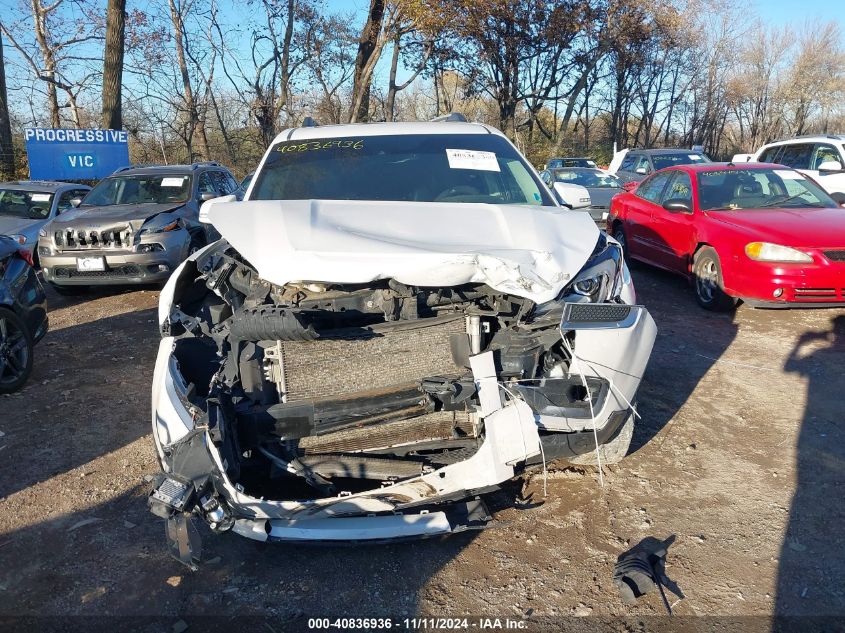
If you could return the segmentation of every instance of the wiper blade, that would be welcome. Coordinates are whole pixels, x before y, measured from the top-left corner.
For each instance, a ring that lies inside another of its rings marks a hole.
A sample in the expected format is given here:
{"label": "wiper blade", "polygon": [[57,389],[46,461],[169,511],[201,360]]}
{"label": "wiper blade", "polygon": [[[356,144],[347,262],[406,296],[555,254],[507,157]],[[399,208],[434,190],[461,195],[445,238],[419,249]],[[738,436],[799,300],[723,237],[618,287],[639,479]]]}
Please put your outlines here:
{"label": "wiper blade", "polygon": [[759,208],[770,208],[779,205],[781,205],[789,201],[794,199],[799,198],[804,195],[805,191],[801,193],[792,195],[782,199],[773,201],[772,203],[759,205]]}

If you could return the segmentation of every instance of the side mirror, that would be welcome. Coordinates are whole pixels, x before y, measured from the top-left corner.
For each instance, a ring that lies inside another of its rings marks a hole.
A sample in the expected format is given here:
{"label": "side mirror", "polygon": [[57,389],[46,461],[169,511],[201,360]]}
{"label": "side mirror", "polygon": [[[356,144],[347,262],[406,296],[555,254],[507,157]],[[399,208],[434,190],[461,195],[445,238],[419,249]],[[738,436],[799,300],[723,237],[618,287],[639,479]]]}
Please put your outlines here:
{"label": "side mirror", "polygon": [[554,182],[553,189],[557,196],[560,203],[572,209],[580,209],[589,207],[591,204],[591,199],[587,189],[579,185],[570,184],[562,182]]}
{"label": "side mirror", "polygon": [[839,206],[845,208],[845,193],[841,192],[835,192],[829,195]]}
{"label": "side mirror", "polygon": [[219,196],[215,193],[211,192],[202,192],[201,194],[200,192],[199,201],[204,202],[217,198]]}
{"label": "side mirror", "polygon": [[200,208],[198,216],[198,221],[205,224],[211,224],[209,214],[212,206],[219,203],[233,202],[237,201],[237,196],[233,194],[217,197],[204,201]]}
{"label": "side mirror", "polygon": [[82,201],[82,199],[77,197],[70,200],[71,207],[78,208]]}
{"label": "side mirror", "polygon": [[674,213],[682,213],[691,214],[693,213],[691,203],[688,199],[674,198],[665,201],[662,206],[668,211]]}
{"label": "side mirror", "polygon": [[637,174],[646,175],[648,172],[647,168],[643,167],[640,167],[636,169],[636,172]]}
{"label": "side mirror", "polygon": [[834,173],[843,171],[843,167],[838,161],[832,160],[822,162],[817,169],[820,173]]}

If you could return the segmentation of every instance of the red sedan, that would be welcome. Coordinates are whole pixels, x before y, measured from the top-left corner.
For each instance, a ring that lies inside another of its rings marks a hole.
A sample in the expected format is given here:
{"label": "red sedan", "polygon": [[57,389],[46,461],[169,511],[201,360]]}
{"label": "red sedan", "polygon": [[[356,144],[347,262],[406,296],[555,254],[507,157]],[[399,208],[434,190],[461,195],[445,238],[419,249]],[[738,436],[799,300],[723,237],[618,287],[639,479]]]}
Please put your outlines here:
{"label": "red sedan", "polygon": [[759,307],[814,306],[845,306],[845,211],[816,183],[795,170],[772,164],[713,164],[687,165],[661,170],[612,200],[608,228],[631,258],[692,278],[698,303],[710,310],[730,310],[739,299]]}

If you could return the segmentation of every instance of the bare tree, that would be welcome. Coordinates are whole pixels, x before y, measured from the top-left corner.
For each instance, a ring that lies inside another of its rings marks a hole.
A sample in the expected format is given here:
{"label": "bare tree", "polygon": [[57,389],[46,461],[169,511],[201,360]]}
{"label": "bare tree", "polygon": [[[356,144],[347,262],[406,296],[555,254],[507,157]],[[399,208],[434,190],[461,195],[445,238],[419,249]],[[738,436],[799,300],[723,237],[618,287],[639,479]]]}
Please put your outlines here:
{"label": "bare tree", "polygon": [[74,125],[80,126],[83,119],[78,98],[98,72],[88,67],[95,59],[75,52],[78,47],[92,41],[102,40],[101,24],[95,17],[96,11],[83,0],[77,0],[73,6],[80,15],[77,19],[68,21],[55,17],[65,0],[56,0],[47,6],[40,0],[30,0],[30,15],[34,40],[31,46],[22,38],[26,31],[22,20],[14,25],[0,23],[0,28],[31,70],[34,77],[46,85],[46,96],[51,125],[56,128],[61,126],[60,106],[58,92],[62,91],[66,96]]}
{"label": "bare tree", "polygon": [[189,140],[189,152],[193,154],[193,139],[196,138],[196,154],[202,160],[208,160],[210,156],[203,113],[195,96],[187,61],[189,53],[187,49],[189,35],[186,28],[185,21],[186,15],[193,5],[193,0],[168,0],[173,28],[175,48],[182,85],[184,105],[188,118]]}
{"label": "bare tree", "polygon": [[407,89],[425,69],[434,50],[434,39],[417,40],[404,47],[406,51],[416,49],[418,57],[413,70],[404,82],[397,84],[397,74],[400,55],[403,47],[401,38],[415,32],[415,28],[411,22],[405,20],[403,24],[398,24],[393,35],[393,48],[388,83],[388,88],[385,106],[385,117],[387,121],[393,121],[395,117],[395,104],[397,93]]}

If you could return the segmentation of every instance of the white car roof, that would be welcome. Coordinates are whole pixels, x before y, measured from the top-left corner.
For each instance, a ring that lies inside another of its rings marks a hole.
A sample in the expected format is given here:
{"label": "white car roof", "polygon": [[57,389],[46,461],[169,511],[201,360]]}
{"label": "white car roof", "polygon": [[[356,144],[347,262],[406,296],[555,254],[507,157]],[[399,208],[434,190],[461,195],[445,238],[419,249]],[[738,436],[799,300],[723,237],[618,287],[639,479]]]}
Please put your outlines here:
{"label": "white car roof", "polygon": [[438,122],[398,122],[364,123],[313,126],[285,129],[274,139],[273,145],[284,141],[356,136],[361,137],[403,135],[426,135],[441,134],[445,135],[466,134],[492,134],[504,136],[501,131],[483,124],[447,121]]}
{"label": "white car roof", "polygon": [[781,139],[764,144],[762,147],[767,147],[786,144],[819,143],[841,142],[845,141],[845,135],[828,135],[823,134],[819,135],[811,135],[803,136],[787,139]]}

